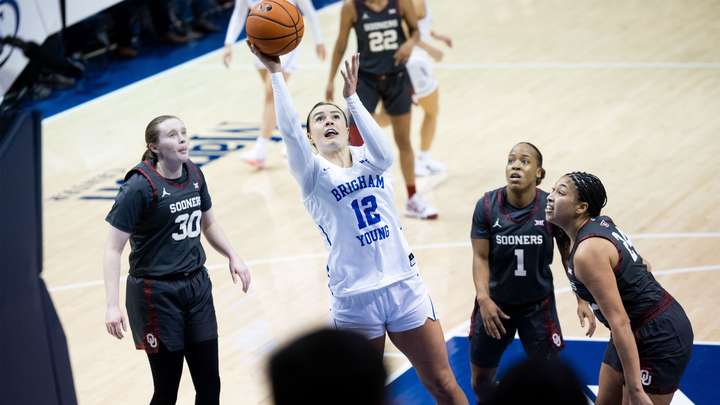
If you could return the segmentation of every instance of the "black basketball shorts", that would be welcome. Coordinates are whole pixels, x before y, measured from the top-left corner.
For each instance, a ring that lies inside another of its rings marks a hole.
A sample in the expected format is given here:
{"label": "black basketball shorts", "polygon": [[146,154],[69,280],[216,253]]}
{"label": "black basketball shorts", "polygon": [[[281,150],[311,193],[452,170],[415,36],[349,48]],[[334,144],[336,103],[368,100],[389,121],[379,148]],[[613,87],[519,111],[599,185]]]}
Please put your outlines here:
{"label": "black basketball shorts", "polygon": [[201,342],[217,338],[217,324],[212,295],[212,285],[206,269],[203,268],[193,272],[160,279],[127,276],[126,306],[131,329],[136,348],[151,353],[157,353],[159,346],[158,342],[162,341],[169,351],[183,350],[186,342]]}
{"label": "black basketball shorts", "polygon": [[362,103],[371,114],[375,112],[378,103],[381,99],[386,112],[392,116],[402,115],[410,112],[412,107],[412,85],[407,71],[404,68],[402,71],[393,73],[386,75],[377,75],[360,72],[356,91]]}
{"label": "black basketball shorts", "polygon": [[[645,323],[634,332],[640,358],[641,380],[644,389],[647,393],[660,395],[673,393],[678,387],[682,376],[691,356],[693,341],[693,332],[690,322],[681,306],[674,299],[672,304],[655,318]],[[623,371],[622,365],[611,337],[604,356],[603,362],[619,372]]]}
{"label": "black basketball shorts", "polygon": [[564,342],[557,313],[554,294],[552,292],[549,296],[537,302],[521,306],[514,306],[498,304],[501,310],[511,318],[502,320],[506,332],[500,340],[496,339],[487,334],[484,327],[479,306],[476,300],[471,320],[470,337],[471,345],[470,352],[471,363],[477,367],[484,368],[498,368],[501,356],[512,341],[517,331],[525,351],[529,357],[554,358],[564,346]]}

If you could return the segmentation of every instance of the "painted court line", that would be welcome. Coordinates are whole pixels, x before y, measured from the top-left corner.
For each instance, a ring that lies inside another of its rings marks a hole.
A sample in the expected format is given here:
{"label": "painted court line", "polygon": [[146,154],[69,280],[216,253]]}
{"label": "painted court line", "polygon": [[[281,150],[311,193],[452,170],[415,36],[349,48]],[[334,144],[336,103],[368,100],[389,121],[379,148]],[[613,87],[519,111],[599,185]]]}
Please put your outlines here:
{"label": "painted court line", "polygon": [[[536,63],[532,62],[504,63],[490,63],[437,63],[432,67],[437,70],[462,71],[475,71],[479,70],[494,71],[545,71],[590,70],[715,70],[720,69],[720,63],[710,62],[583,62],[579,63],[561,62]],[[323,64],[312,63],[297,65],[299,70],[308,71],[327,71],[327,66]],[[199,71],[218,71],[221,67],[213,65],[200,65],[192,68]],[[252,71],[257,69],[253,66],[248,64],[231,67],[234,69]]]}
{"label": "painted court line", "polygon": [[[688,273],[705,272],[716,271],[720,270],[720,265],[709,265],[705,266],[691,267],[653,271],[653,275],[660,276]],[[327,255],[321,254],[315,255],[307,255],[284,258],[266,259],[262,259],[254,261],[247,261],[246,264],[250,267],[257,264],[270,264],[288,262],[292,262],[305,259],[318,259],[323,258]],[[47,288],[51,292],[56,292],[99,286],[103,284],[103,280],[94,280],[85,282],[73,283],[51,287]],[[210,270],[223,269],[227,267],[226,263],[205,266]],[[556,294],[571,292],[569,287],[555,289]]]}
{"label": "painted court line", "polygon": [[[698,233],[654,233],[638,234],[632,235],[632,239],[636,240],[649,239],[668,239],[701,238],[720,238],[720,232],[700,232]],[[320,259],[327,257],[327,253],[314,253],[301,255],[273,258],[258,259],[246,261],[246,265],[250,266],[281,263]],[[707,265],[703,266],[671,269],[655,271],[653,273],[659,276],[671,274],[676,274],[715,271],[720,270],[720,265]],[[469,248],[471,243],[463,241],[464,242],[452,242],[416,245],[411,248],[414,250],[431,250],[451,248]],[[81,282],[62,285],[48,288],[50,292],[55,292],[96,286],[102,284],[104,280],[95,280],[93,281]],[[206,266],[209,270],[213,270],[225,268],[228,264],[214,264]],[[562,288],[555,291],[559,293],[569,292],[570,288]]]}
{"label": "painted court line", "polygon": [[440,63],[433,66],[438,69],[455,70],[657,70],[711,70],[720,69],[720,63],[710,62],[586,62],[576,63],[554,62],[543,63],[522,62],[518,63],[481,63],[459,64],[450,64]]}

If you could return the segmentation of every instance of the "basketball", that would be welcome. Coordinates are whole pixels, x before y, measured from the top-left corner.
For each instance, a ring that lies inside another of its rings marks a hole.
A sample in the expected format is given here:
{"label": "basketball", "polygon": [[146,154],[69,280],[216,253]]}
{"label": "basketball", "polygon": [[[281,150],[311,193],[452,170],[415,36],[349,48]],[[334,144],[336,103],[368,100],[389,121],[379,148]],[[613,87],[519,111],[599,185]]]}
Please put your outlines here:
{"label": "basketball", "polygon": [[249,42],[257,48],[262,53],[273,56],[279,56],[289,53],[297,47],[303,37],[304,29],[303,17],[297,7],[285,0],[264,0],[251,8],[246,23],[246,29]]}

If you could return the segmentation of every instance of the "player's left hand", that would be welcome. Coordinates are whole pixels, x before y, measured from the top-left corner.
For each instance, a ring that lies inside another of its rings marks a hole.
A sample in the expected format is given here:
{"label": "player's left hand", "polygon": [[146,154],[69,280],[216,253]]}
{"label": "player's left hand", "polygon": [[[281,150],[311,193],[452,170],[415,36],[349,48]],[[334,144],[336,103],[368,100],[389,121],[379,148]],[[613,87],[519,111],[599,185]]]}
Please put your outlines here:
{"label": "player's left hand", "polygon": [[359,52],[352,55],[350,63],[349,64],[347,60],[344,62],[345,68],[344,72],[341,68],[341,74],[344,80],[343,92],[343,96],[346,98],[351,96],[356,93],[357,85],[358,81],[359,61]]}
{"label": "player's left hand", "polygon": [[436,48],[432,48],[431,50],[428,50],[428,53],[432,59],[436,62],[441,62],[443,58],[444,54],[442,51]]}
{"label": "player's left hand", "polygon": [[585,324],[585,317],[588,321],[588,329],[585,334],[589,337],[592,337],[596,328],[596,320],[594,314],[590,308],[588,303],[584,300],[578,299],[577,315],[580,321],[580,325],[584,330]]}
{"label": "player's left hand", "polygon": [[315,48],[315,51],[318,58],[322,61],[324,61],[326,58],[326,49],[324,45],[325,44],[317,44]]}
{"label": "player's left hand", "polygon": [[448,48],[452,48],[453,47],[453,43],[451,38],[443,35],[439,35],[438,37],[438,41],[439,40],[445,44]]}
{"label": "player's left hand", "polygon": [[229,66],[232,60],[232,46],[231,44],[227,44],[224,48],[223,53],[223,63],[227,69]]}
{"label": "player's left hand", "polygon": [[281,62],[279,56],[273,56],[267,55],[263,53],[248,41],[246,41],[251,51],[270,72],[270,73],[274,73],[281,72],[282,70]]}
{"label": "player's left hand", "polygon": [[402,63],[406,63],[410,56],[414,45],[413,43],[408,41],[402,44],[397,50],[394,55],[395,64],[396,66]]}
{"label": "player's left hand", "polygon": [[242,259],[238,258],[231,258],[229,262],[229,268],[232,279],[234,284],[237,284],[238,277],[242,284],[244,292],[247,292],[249,288],[251,280],[249,269]]}

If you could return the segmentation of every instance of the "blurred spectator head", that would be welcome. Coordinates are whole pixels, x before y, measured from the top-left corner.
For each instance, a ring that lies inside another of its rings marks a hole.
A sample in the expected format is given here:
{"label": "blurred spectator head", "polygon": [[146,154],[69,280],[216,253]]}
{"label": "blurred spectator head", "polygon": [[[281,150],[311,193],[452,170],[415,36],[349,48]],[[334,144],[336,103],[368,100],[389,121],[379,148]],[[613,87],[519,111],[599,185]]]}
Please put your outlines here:
{"label": "blurred spectator head", "polygon": [[336,404],[379,405],[384,404],[386,372],[383,363],[383,356],[362,336],[351,332],[328,329],[321,329],[298,338],[276,351],[270,358],[268,371],[271,382],[274,401],[275,405],[300,404]]}
{"label": "blurred spectator head", "polygon": [[482,404],[490,404],[494,405],[531,403],[536,404],[584,405],[589,403],[585,396],[579,379],[571,368],[558,359],[547,360],[543,359],[531,359],[516,365],[502,378],[494,391],[490,396],[488,401],[482,401]]}

